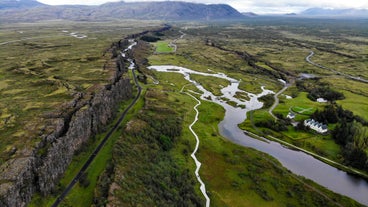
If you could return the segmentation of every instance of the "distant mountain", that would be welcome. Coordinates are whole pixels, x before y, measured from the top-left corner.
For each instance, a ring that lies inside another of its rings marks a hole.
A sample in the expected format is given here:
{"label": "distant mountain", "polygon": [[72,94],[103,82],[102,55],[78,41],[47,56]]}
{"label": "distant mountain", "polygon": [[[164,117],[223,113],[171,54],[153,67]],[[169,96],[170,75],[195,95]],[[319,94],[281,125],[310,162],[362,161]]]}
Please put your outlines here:
{"label": "distant mountain", "polygon": [[112,15],[115,17],[130,18],[132,17],[140,19],[150,19],[173,20],[203,20],[224,19],[228,19],[241,18],[242,16],[239,12],[230,6],[225,4],[208,4],[210,5],[192,3],[184,2],[176,2],[166,1],[164,2],[142,2],[130,3],[120,2],[108,3],[101,5],[98,12],[101,14],[105,14]]}
{"label": "distant mountain", "polygon": [[332,9],[314,8],[310,8],[300,13],[300,15],[307,16],[326,17],[368,17],[368,9]]}
{"label": "distant mountain", "polygon": [[35,0],[0,0],[0,9],[17,9],[28,8],[40,6],[41,6],[45,5]]}
{"label": "distant mountain", "polygon": [[256,13],[250,12],[243,12],[242,14],[247,17],[257,17],[258,15]]}
{"label": "distant mountain", "polygon": [[6,21],[11,22],[18,21],[32,21],[56,19],[76,20],[87,21],[93,21],[117,19],[145,19],[168,20],[208,20],[235,19],[244,18],[244,16],[236,10],[230,6],[225,4],[202,4],[183,2],[164,1],[166,2],[136,2],[132,3],[120,2],[108,3],[98,6],[50,6],[50,5],[39,7],[25,9],[21,7],[19,10],[13,10],[4,9],[0,10],[0,21]]}

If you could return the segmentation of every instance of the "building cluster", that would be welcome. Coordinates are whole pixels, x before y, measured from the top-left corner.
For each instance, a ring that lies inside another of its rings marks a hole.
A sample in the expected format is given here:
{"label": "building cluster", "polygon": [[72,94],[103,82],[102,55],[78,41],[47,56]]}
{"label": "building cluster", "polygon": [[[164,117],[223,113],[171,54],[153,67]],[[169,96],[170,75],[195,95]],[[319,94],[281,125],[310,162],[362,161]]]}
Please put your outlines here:
{"label": "building cluster", "polygon": [[304,125],[311,128],[312,129],[320,133],[326,133],[328,130],[327,125],[323,124],[318,122],[313,119],[308,119],[304,121]]}

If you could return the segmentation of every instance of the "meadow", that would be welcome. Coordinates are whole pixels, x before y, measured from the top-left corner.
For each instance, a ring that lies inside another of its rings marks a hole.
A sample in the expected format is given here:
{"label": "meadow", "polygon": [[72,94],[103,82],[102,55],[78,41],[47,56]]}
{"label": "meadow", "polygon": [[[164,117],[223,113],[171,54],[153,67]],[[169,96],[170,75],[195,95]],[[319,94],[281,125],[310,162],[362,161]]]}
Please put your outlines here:
{"label": "meadow", "polygon": [[173,48],[168,45],[170,44],[166,41],[158,41],[158,42],[154,44],[156,48],[156,52],[159,53],[168,53],[173,52]]}

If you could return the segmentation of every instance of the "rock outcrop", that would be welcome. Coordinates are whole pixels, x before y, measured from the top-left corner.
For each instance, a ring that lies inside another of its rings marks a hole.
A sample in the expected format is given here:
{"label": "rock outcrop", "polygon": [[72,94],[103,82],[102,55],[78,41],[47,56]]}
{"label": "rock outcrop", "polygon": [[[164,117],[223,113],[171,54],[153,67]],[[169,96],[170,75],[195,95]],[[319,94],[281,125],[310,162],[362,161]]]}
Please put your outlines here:
{"label": "rock outcrop", "polygon": [[[15,158],[7,161],[0,168],[0,206],[26,206],[35,192],[39,192],[45,196],[54,190],[72,159],[74,154],[92,137],[103,130],[106,126],[115,116],[120,102],[124,100],[129,99],[132,95],[132,85],[129,78],[123,75],[127,70],[125,66],[124,61],[120,56],[113,55],[113,58],[108,57],[108,61],[103,68],[112,71],[112,75],[109,83],[103,86],[97,86],[92,90],[88,92],[80,93],[75,94],[74,100],[60,107],[59,112],[47,116],[52,124],[53,131],[51,134],[41,135],[41,141],[36,144],[33,149],[23,152],[24,157]],[[108,54],[113,54],[120,50],[122,45],[127,46],[120,42],[111,46]]]}

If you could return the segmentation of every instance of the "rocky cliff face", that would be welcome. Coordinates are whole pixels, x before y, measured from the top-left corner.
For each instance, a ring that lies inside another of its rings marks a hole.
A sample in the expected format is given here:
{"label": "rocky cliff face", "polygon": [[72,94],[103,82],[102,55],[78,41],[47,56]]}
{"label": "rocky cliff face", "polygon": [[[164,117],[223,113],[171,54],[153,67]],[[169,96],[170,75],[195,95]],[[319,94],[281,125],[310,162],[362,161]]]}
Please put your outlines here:
{"label": "rocky cliff face", "polygon": [[[117,111],[118,106],[120,102],[129,98],[132,96],[132,86],[129,79],[123,76],[126,71],[123,59],[113,55],[114,58],[110,59],[104,68],[112,70],[113,72],[110,82],[104,86],[100,86],[91,92],[80,93],[76,94],[73,101],[62,106],[59,112],[51,115],[51,120],[54,131],[51,134],[41,135],[41,140],[33,149],[23,153],[26,157],[16,158],[8,161],[0,167],[0,206],[25,206],[30,201],[33,194],[37,191],[45,195],[52,192],[70,163],[74,154],[79,150],[86,141],[96,134],[102,131],[105,126],[113,119]],[[112,46],[109,52],[112,54],[117,51],[122,44],[119,43]]]}

